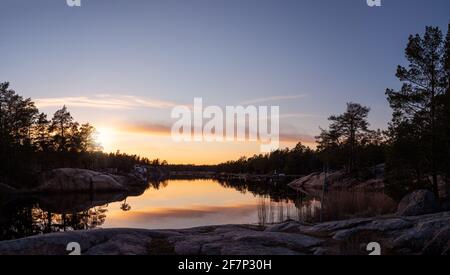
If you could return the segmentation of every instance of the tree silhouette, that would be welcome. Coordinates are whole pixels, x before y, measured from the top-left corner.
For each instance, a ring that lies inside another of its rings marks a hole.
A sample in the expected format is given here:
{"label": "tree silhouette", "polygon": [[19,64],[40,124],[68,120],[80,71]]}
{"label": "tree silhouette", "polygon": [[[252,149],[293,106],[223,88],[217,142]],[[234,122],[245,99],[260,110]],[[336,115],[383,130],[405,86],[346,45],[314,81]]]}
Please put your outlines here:
{"label": "tree silhouette", "polygon": [[50,127],[50,131],[54,133],[53,139],[57,147],[56,149],[60,151],[67,151],[69,146],[70,134],[73,129],[74,125],[73,117],[71,115],[67,110],[66,106],[63,106],[63,108],[56,111],[52,119]]}
{"label": "tree silhouette", "polygon": [[51,122],[47,119],[47,115],[41,112],[37,118],[33,133],[34,133],[34,144],[39,151],[48,152],[50,149],[51,143],[51,139],[49,131],[50,123]]}
{"label": "tree silhouette", "polygon": [[[394,111],[390,129],[391,143],[394,148],[391,152],[392,164],[396,159],[404,159],[411,154],[406,150],[414,150],[416,156],[411,156],[407,162],[410,168],[416,175],[416,182],[428,181],[428,174],[431,175],[431,186],[436,195],[439,195],[438,189],[439,159],[441,143],[440,129],[439,128],[441,111],[444,107],[442,99],[448,89],[446,78],[449,79],[445,69],[447,65],[444,56],[449,50],[444,42],[442,32],[436,27],[427,27],[423,37],[418,34],[410,36],[405,52],[405,56],[408,62],[408,67],[398,66],[396,77],[403,83],[401,90],[387,89],[386,94],[391,107]],[[394,170],[403,169],[396,166]],[[409,148],[404,147],[409,144]]]}
{"label": "tree silhouette", "polygon": [[367,119],[370,109],[357,103],[347,103],[346,111],[343,114],[330,116],[328,119],[330,121],[329,130],[321,129],[321,133],[317,138],[319,151],[323,152],[328,158],[332,155],[339,154],[339,152],[346,152],[346,164],[345,166],[348,172],[353,172],[355,169],[355,161],[358,149],[363,143],[363,141],[369,141],[374,134],[374,131],[368,129],[369,123]]}

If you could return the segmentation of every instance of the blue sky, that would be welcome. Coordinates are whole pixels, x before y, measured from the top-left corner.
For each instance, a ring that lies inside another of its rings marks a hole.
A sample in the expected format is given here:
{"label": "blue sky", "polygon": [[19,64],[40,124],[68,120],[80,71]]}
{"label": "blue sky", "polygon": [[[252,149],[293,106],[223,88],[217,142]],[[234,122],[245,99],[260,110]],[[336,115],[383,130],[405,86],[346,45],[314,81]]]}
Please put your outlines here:
{"label": "blue sky", "polygon": [[[76,119],[108,125],[108,118],[117,117],[117,121],[164,124],[169,122],[167,106],[159,103],[192,104],[194,97],[203,97],[205,104],[216,105],[235,104],[262,98],[271,98],[270,102],[262,103],[280,105],[280,114],[308,114],[287,117],[281,122],[282,132],[314,136],[318,131],[318,125],[325,127],[327,115],[342,112],[346,102],[353,101],[372,107],[370,119],[374,128],[385,128],[391,114],[384,95],[385,88],[396,88],[401,86],[395,77],[396,65],[404,63],[403,53],[409,34],[422,33],[426,25],[436,25],[445,30],[450,18],[450,0],[383,0],[380,8],[369,8],[364,0],[298,0],[294,1],[244,0],[83,0],[80,8],[69,8],[63,0],[0,0],[0,35],[0,81],[9,81],[14,89],[25,96],[43,100],[59,98],[67,100]],[[115,100],[128,96],[157,102],[157,108],[128,108],[119,112],[106,108],[95,108],[91,106],[71,106],[68,98],[79,97],[89,98],[106,94]],[[57,106],[44,106],[42,110],[52,113]],[[288,98],[293,95],[297,98],[275,100],[278,96]]]}

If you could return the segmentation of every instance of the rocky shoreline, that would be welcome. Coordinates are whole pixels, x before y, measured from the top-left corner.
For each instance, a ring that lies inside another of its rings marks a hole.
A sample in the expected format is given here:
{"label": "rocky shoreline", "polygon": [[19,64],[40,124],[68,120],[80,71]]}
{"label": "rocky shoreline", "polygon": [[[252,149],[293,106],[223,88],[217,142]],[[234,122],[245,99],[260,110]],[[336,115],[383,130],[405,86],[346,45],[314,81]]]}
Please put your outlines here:
{"label": "rocky shoreline", "polygon": [[[230,225],[208,226],[187,229],[173,230],[121,229],[97,229],[47,234],[20,239],[0,242],[0,255],[66,255],[71,252],[65,249],[70,242],[80,243],[82,255],[160,255],[164,254],[179,255],[366,255],[370,253],[366,248],[369,243],[376,242],[380,244],[382,254],[391,255],[450,255],[450,214],[433,194],[426,190],[418,190],[405,197],[400,203],[396,214],[369,218],[359,218],[315,224],[307,224],[295,221],[287,221],[283,223],[267,226],[245,225]],[[85,206],[89,207],[94,202],[116,201],[124,199],[131,192],[144,190],[145,180],[141,173],[122,176],[97,172],[88,170],[64,168],[52,171],[42,176],[42,184],[32,192],[45,193],[49,198],[64,192],[65,208],[76,209],[84,207],[82,201],[86,201]],[[293,188],[311,187],[318,186],[323,180],[321,174],[304,177],[291,184]],[[77,196],[72,200],[68,199],[71,192],[82,194],[90,194],[84,200]],[[101,192],[114,192],[121,195],[113,198],[103,197]],[[42,204],[53,211],[59,210],[51,203],[54,197],[46,204],[44,198]],[[342,175],[336,174],[333,178],[335,184],[342,181]],[[6,185],[2,188],[10,191]]]}
{"label": "rocky shoreline", "polygon": [[32,194],[66,194],[75,193],[79,194],[94,193],[118,193],[125,194],[132,193],[148,186],[147,171],[142,171],[137,169],[127,174],[115,174],[84,169],[70,168],[59,168],[42,173],[37,176],[38,180],[38,184],[35,188],[29,189],[17,189],[5,184],[0,183],[0,192],[7,194],[27,195]]}
{"label": "rocky shoreline", "polygon": [[264,227],[249,225],[232,225],[210,226],[178,230],[111,229],[99,229],[84,231],[77,231],[35,236],[22,239],[0,242],[0,255],[66,255],[70,253],[66,250],[68,242],[79,242],[82,255],[161,255],[165,254],[174,255],[366,255],[370,253],[366,249],[367,244],[371,242],[378,242],[381,246],[381,253],[387,255],[450,255],[450,211],[426,215],[403,217],[394,215],[374,218],[361,218],[310,225],[292,221],[287,221],[283,223]]}
{"label": "rocky shoreline", "polygon": [[381,164],[370,168],[368,173],[370,176],[363,180],[359,179],[343,170],[340,170],[326,173],[324,172],[318,172],[298,178],[288,184],[290,187],[297,190],[307,191],[314,190],[323,190],[325,181],[327,184],[327,188],[344,189],[364,190],[369,191],[381,191],[385,188],[384,177],[385,169],[383,164]]}

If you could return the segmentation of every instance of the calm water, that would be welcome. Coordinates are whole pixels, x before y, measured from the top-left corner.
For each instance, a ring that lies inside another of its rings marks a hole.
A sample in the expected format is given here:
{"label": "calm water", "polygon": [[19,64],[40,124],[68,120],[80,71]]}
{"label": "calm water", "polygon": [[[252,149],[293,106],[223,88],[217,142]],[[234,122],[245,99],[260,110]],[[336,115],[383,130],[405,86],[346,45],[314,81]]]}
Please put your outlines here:
{"label": "calm water", "polygon": [[140,191],[134,196],[126,197],[120,194],[102,194],[66,195],[26,198],[7,198],[1,200],[0,209],[0,239],[12,239],[37,234],[69,230],[121,227],[154,229],[183,228],[208,225],[233,224],[263,224],[280,222],[290,219],[306,221],[317,221],[320,216],[321,203],[317,198],[305,196],[288,188],[266,183],[222,182],[214,180],[169,180],[163,182],[153,183],[144,191]]}
{"label": "calm water", "polygon": [[298,210],[293,201],[286,197],[275,201],[268,195],[255,194],[247,190],[240,191],[234,188],[228,188],[214,180],[196,180],[192,181],[182,180],[170,180],[158,189],[151,188],[139,197],[129,197],[126,202],[131,207],[130,211],[123,212],[123,202],[112,203],[107,206],[108,214],[102,227],[127,227],[150,228],[183,228],[206,225],[232,224],[255,224],[264,222],[263,214],[265,210],[271,222],[281,221],[291,218],[298,218]]}

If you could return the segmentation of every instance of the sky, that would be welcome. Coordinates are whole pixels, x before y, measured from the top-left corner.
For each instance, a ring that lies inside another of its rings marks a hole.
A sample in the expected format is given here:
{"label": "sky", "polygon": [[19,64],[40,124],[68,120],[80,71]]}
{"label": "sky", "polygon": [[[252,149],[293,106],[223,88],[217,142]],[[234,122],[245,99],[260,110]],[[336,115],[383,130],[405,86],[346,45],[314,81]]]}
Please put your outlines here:
{"label": "sky", "polygon": [[170,135],[170,128],[174,121],[170,116],[172,108],[179,105],[192,105],[195,97],[201,97],[205,105],[280,105],[280,130],[281,146],[293,147],[298,140],[312,146],[320,127],[326,128],[328,115],[343,113],[346,102],[357,102],[371,107],[370,120],[372,128],[385,128],[392,115],[384,94],[386,88],[397,88],[401,85],[395,77],[397,64],[406,64],[403,54],[409,34],[422,33],[427,25],[439,26],[445,31],[450,18],[450,0],[382,0],[382,7],[368,7],[365,0],[238,0],[81,0],[82,7],[68,7],[65,0],[0,0],[0,82],[9,81],[13,89],[23,96],[33,98],[40,110],[51,115],[65,103],[76,121],[92,123],[99,130],[99,140],[106,151],[120,151],[177,163],[214,164],[244,155],[249,156],[259,152],[260,147],[257,142],[174,142]]}

